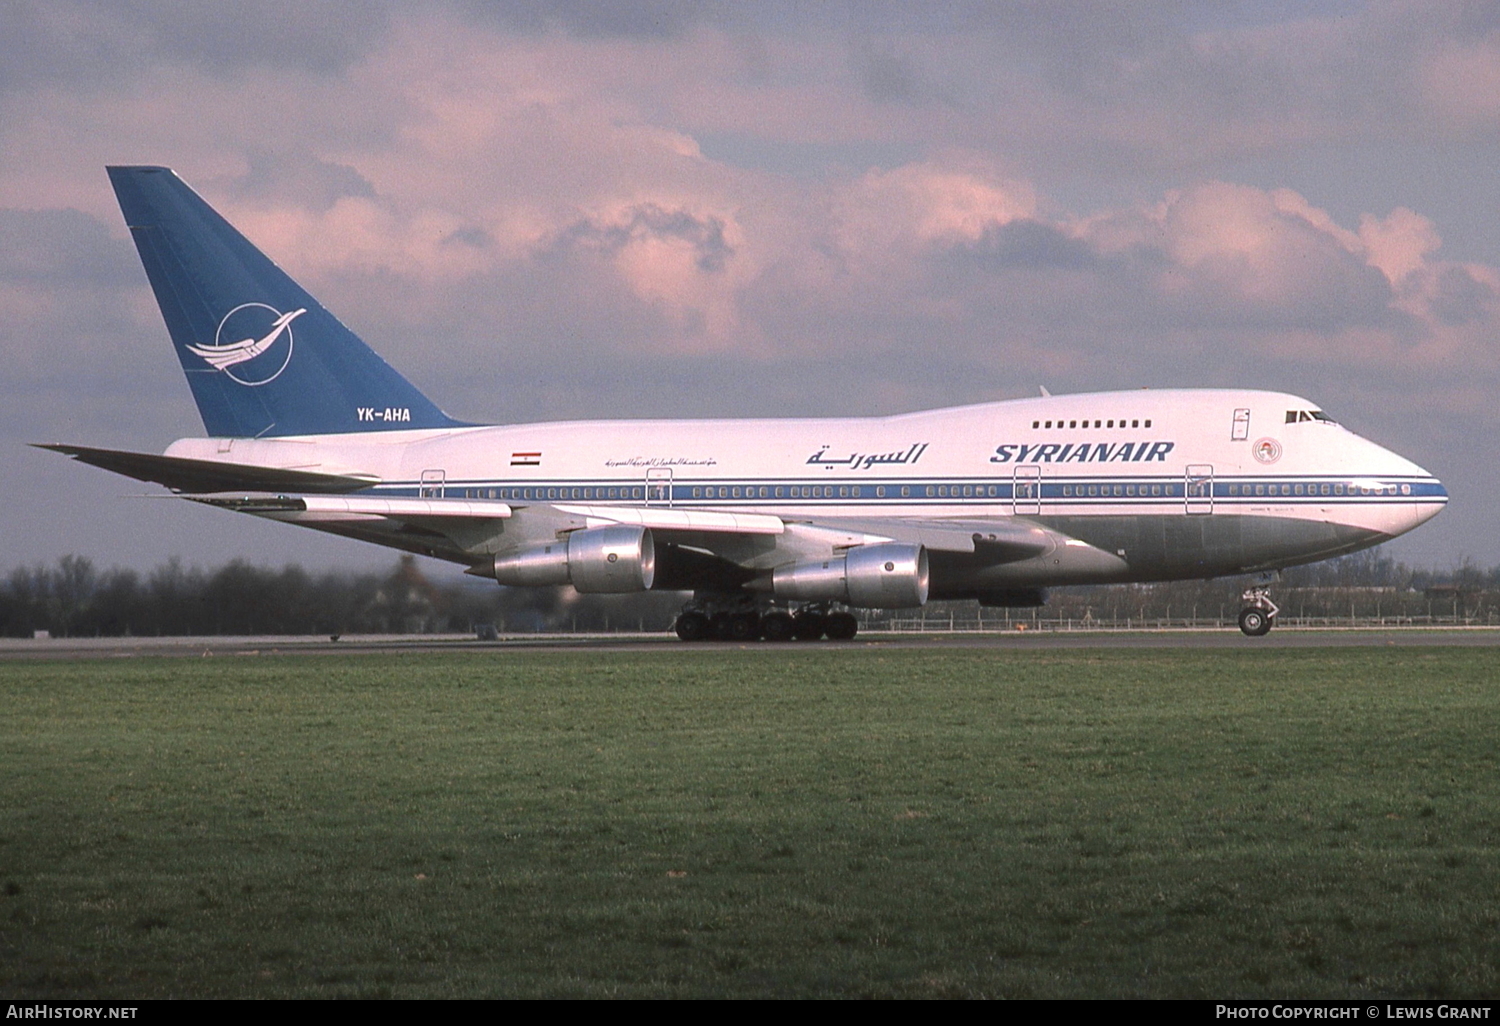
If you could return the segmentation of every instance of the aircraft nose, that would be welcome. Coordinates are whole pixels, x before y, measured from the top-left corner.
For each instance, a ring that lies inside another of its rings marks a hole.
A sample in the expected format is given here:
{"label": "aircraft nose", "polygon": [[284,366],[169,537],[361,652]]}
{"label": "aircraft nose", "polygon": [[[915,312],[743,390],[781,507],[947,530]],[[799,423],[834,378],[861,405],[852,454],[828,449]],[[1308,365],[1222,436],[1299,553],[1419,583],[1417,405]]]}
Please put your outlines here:
{"label": "aircraft nose", "polygon": [[1408,530],[1428,521],[1444,508],[1449,496],[1447,490],[1438,478],[1424,471],[1425,477],[1417,480],[1412,486],[1413,497],[1411,522]]}

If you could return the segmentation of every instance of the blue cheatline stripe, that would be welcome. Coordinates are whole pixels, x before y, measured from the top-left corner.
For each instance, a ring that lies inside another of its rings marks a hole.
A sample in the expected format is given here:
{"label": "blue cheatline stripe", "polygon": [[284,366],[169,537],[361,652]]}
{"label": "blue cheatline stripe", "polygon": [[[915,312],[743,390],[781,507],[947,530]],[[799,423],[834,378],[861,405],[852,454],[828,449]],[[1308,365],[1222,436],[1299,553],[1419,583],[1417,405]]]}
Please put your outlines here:
{"label": "blue cheatline stripe", "polygon": [[[511,502],[667,502],[666,487],[673,505],[845,503],[892,505],[969,503],[979,505],[1017,502],[1013,480],[962,478],[832,485],[789,481],[736,481],[726,478],[688,483],[652,484],[637,481],[534,481],[526,483],[469,479],[444,481],[440,493],[449,498],[477,498]],[[1223,478],[1202,482],[1197,491],[1180,476],[1048,479],[1039,482],[1039,496],[1023,487],[1018,500],[1023,503],[1041,501],[1053,506],[1180,505],[1186,500],[1225,506],[1339,504],[1442,503],[1448,499],[1446,489],[1434,479],[1350,475],[1337,477]],[[436,495],[439,487],[414,481],[384,483],[368,491],[396,496]]]}

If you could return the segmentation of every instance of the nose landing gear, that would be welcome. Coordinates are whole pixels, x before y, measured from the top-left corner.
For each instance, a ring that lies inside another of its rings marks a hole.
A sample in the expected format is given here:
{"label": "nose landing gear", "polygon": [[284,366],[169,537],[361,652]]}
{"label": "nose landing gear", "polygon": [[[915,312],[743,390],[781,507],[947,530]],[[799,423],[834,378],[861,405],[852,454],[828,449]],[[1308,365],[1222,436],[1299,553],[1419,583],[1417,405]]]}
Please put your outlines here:
{"label": "nose landing gear", "polygon": [[1268,587],[1261,586],[1248,589],[1242,595],[1242,601],[1246,604],[1240,611],[1238,619],[1239,627],[1244,634],[1251,637],[1262,637],[1270,631],[1280,609],[1271,601]]}

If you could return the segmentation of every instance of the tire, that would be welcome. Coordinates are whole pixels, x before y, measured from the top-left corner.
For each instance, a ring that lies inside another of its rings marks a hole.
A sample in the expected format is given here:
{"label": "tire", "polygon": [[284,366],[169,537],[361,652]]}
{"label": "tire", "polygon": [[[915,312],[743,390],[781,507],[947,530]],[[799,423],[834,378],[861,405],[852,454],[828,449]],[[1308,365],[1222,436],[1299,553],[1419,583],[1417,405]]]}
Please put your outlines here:
{"label": "tire", "polygon": [[679,638],[684,641],[696,641],[703,640],[709,635],[709,621],[701,612],[689,611],[679,615],[675,624],[675,630]]}
{"label": "tire", "polygon": [[761,620],[757,613],[739,613],[731,615],[724,627],[723,639],[735,642],[745,642],[757,640],[761,633]]}
{"label": "tire", "polygon": [[794,618],[794,635],[797,640],[808,641],[814,641],[821,638],[825,629],[825,619],[823,614],[804,612],[797,614]]}
{"label": "tire", "polygon": [[767,613],[762,619],[762,634],[767,641],[774,642],[785,642],[793,639],[796,625],[792,615],[784,611],[776,610]]}
{"label": "tire", "polygon": [[1268,633],[1272,626],[1272,619],[1264,610],[1257,607],[1247,607],[1241,610],[1238,620],[1241,631],[1246,635],[1252,637],[1261,637]]}
{"label": "tire", "polygon": [[825,622],[825,629],[829,640],[842,641],[852,640],[858,632],[858,622],[855,616],[846,612],[837,612],[827,615]]}

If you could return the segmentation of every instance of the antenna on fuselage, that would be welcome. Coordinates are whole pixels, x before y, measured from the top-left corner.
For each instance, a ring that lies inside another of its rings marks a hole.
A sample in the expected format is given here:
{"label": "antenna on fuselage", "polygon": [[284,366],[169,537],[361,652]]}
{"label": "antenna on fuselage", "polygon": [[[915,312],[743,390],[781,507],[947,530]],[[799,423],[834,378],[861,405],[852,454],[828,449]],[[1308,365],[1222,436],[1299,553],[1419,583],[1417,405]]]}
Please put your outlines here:
{"label": "antenna on fuselage", "polygon": [[1039,386],[1040,394],[1043,397],[1048,397],[1050,398],[1052,394],[1050,392],[1045,386]]}

